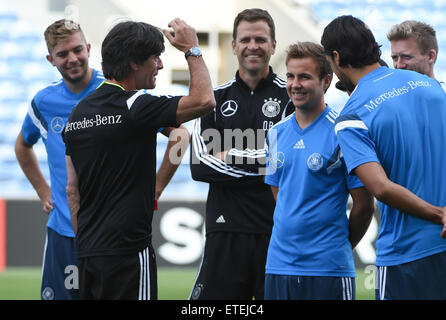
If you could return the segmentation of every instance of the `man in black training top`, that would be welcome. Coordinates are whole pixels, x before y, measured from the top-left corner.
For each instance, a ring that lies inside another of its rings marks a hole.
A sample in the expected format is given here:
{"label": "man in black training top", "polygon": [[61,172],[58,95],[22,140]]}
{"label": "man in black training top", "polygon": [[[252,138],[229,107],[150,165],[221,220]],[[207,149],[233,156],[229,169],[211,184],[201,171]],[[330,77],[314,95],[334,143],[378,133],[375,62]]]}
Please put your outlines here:
{"label": "man in black training top", "polygon": [[185,53],[190,72],[190,94],[184,97],[152,96],[142,89],[155,88],[157,72],[163,67],[160,56],[164,50],[163,35],[157,28],[146,23],[129,21],[117,24],[107,35],[102,45],[102,66],[106,81],[91,95],[79,103],[72,113],[64,130],[64,136],[67,148],[66,157],[68,177],[67,192],[74,230],[77,234],[80,298],[85,299],[157,299],[157,287],[155,256],[151,243],[151,225],[155,198],[156,134],[161,127],[174,127],[211,111],[215,104],[210,77],[198,46],[198,40],[195,30],[180,19],[175,19],[169,24],[175,35],[164,29],[163,33],[174,47]]}
{"label": "man in black training top", "polygon": [[[214,93],[217,104],[213,112],[197,120],[192,134],[191,169],[193,179],[209,183],[209,190],[206,207],[206,240],[203,260],[194,286],[191,293],[190,299],[263,299],[266,255],[272,228],[275,203],[271,190],[264,182],[264,172],[265,156],[264,143],[266,132],[286,115],[289,98],[286,91],[286,82],[275,74],[269,64],[270,58],[274,54],[276,46],[274,21],[267,11],[259,9],[246,9],[238,14],[234,22],[232,48],[238,60],[239,66],[234,79],[214,89]],[[290,113],[295,110],[291,104]]]}

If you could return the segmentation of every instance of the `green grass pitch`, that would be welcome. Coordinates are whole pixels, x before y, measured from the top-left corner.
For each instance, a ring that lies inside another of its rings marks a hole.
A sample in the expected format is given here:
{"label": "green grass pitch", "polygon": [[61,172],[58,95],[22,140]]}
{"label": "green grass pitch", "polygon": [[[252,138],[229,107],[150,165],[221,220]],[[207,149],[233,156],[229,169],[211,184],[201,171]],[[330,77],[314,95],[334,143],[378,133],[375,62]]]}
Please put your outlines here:
{"label": "green grass pitch", "polygon": [[[0,300],[40,300],[40,288],[41,268],[8,268],[0,273]],[[186,300],[189,296],[191,288],[194,282],[197,270],[193,268],[159,268],[158,273],[158,287],[160,300]],[[364,285],[367,274],[360,270],[357,270],[356,287],[356,300],[374,300],[374,290],[366,289]]]}

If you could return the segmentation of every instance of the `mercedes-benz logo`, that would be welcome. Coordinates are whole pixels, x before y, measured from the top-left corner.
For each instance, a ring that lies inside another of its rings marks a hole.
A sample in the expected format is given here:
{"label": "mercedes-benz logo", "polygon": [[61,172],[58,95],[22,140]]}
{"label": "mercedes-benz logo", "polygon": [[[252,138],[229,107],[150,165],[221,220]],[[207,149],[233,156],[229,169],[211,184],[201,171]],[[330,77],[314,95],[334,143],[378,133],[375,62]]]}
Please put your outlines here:
{"label": "mercedes-benz logo", "polygon": [[238,108],[238,107],[237,103],[233,100],[228,100],[230,101],[226,101],[221,107],[220,110],[222,115],[226,117],[227,117],[231,116],[235,114]]}
{"label": "mercedes-benz logo", "polygon": [[274,155],[271,155],[270,160],[271,158],[271,165],[276,169],[277,169],[281,168],[284,164],[285,160],[285,156],[283,152],[279,152]]}
{"label": "mercedes-benz logo", "polygon": [[54,133],[59,134],[62,132],[65,124],[63,119],[60,117],[54,117],[51,122],[51,128]]}

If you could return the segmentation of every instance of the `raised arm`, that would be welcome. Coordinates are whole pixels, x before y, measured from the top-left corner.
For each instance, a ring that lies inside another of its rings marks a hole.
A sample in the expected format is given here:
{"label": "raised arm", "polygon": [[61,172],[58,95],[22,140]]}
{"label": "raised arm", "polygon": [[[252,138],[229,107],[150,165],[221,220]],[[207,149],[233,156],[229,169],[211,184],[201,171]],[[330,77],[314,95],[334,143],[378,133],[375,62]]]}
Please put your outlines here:
{"label": "raised arm", "polygon": [[[176,116],[177,118],[177,125],[201,116],[211,111],[216,105],[210,76],[207,68],[202,56],[195,56],[191,55],[187,59],[190,75],[190,84],[189,95],[181,98],[179,102]],[[177,18],[170,22],[168,26],[174,30],[174,36],[167,30],[163,30],[164,35],[175,48],[185,53],[193,47],[198,47],[198,38],[194,29],[182,20]]]}

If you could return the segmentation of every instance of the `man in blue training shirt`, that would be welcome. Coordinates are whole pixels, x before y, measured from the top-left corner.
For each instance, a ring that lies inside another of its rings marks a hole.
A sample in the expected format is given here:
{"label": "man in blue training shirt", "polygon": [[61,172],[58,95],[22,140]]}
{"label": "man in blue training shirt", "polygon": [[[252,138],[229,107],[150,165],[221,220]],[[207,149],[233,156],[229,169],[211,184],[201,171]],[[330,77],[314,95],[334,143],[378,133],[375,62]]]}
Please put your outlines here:
{"label": "man in blue training shirt", "polygon": [[381,212],[381,222],[377,242],[377,255],[376,264],[379,268],[377,299],[446,299],[446,207],[446,169],[444,165],[446,133],[446,95],[437,81],[419,73],[405,70],[395,70],[379,66],[380,49],[370,29],[360,20],[351,16],[341,16],[332,21],[325,29],[321,41],[333,70],[341,81],[353,92],[337,120],[335,129],[349,173],[357,175],[372,194],[378,199]]}
{"label": "man in blue training shirt", "polygon": [[[77,277],[77,261],[74,234],[66,193],[67,175],[65,157],[65,145],[61,137],[61,133],[74,106],[91,93],[105,80],[102,72],[90,68],[88,62],[90,50],[90,45],[86,41],[82,30],[78,24],[72,21],[62,19],[51,24],[45,32],[45,39],[49,53],[46,58],[62,74],[62,79],[39,91],[34,97],[15,145],[16,156],[24,172],[36,191],[41,201],[44,213],[49,214],[47,236],[44,250],[41,292],[41,299],[77,299],[79,295]],[[179,165],[189,142],[189,135],[184,125],[177,128],[170,127],[162,129],[162,133],[167,136],[171,135],[166,149],[164,158],[156,176],[156,191],[155,195],[156,201],[171,179]],[[37,142],[41,137],[47,149],[51,188],[47,183],[41,171],[32,146]],[[172,158],[168,156],[174,147],[181,147],[181,155]]]}
{"label": "man in blue training shirt", "polygon": [[[342,158],[334,132],[334,126],[337,115],[324,101],[324,95],[332,80],[332,71],[325,57],[323,47],[314,43],[304,42],[290,46],[286,59],[287,73],[287,90],[296,112],[274,126],[269,132],[267,138],[268,164],[265,182],[271,186],[276,199],[276,207],[274,213],[274,224],[267,257],[265,287],[265,299],[340,299],[349,300],[355,298],[355,270],[352,250],[364,235],[371,220],[374,209],[373,199],[357,177],[349,176]],[[346,214],[349,192],[353,200],[353,206],[349,220]]]}
{"label": "man in blue training shirt", "polygon": [[[75,249],[74,235],[65,191],[67,178],[65,160],[65,146],[61,137],[61,132],[74,106],[82,99],[95,90],[104,79],[102,73],[89,67],[88,62],[91,45],[86,42],[83,32],[77,23],[67,20],[59,20],[50,25],[45,32],[45,39],[49,53],[46,59],[58,69],[63,79],[51,84],[37,93],[33,99],[16,142],[15,147],[16,156],[24,172],[36,191],[42,203],[44,212],[49,214],[43,264],[41,294],[41,299],[74,299],[78,298],[77,282],[74,278],[65,285],[65,279],[71,275],[76,276],[78,271],[74,268],[77,264]],[[47,184],[41,172],[38,162],[32,147],[41,137],[47,150],[50,173],[51,187]]]}
{"label": "man in blue training shirt", "polygon": [[[438,42],[436,36],[436,32],[433,27],[426,23],[420,21],[408,20],[393,26],[388,33],[387,37],[391,45],[391,56],[393,63],[395,69],[401,69],[412,70],[427,75],[435,80],[434,69],[438,54]],[[443,81],[439,81],[445,91],[446,91],[446,85]]]}
{"label": "man in blue training shirt", "polygon": [[[56,82],[41,90],[34,96],[15,145],[16,156],[24,172],[36,191],[42,203],[44,213],[49,214],[43,264],[41,294],[41,299],[76,299],[78,295],[77,283],[74,278],[65,285],[65,280],[68,276],[77,274],[74,235],[65,191],[67,178],[65,160],[65,146],[61,137],[61,132],[74,106],[82,99],[95,90],[104,79],[102,73],[89,67],[88,62],[91,45],[86,42],[83,32],[77,23],[67,20],[59,20],[50,25],[45,32],[45,39],[49,53],[46,59],[58,69],[63,79]],[[32,146],[37,142],[41,137],[47,150],[50,173],[50,188],[42,174]]]}

